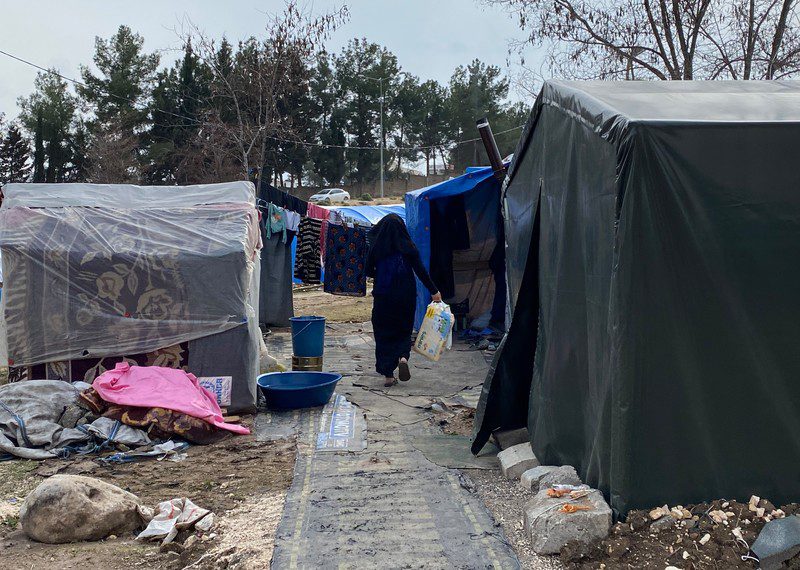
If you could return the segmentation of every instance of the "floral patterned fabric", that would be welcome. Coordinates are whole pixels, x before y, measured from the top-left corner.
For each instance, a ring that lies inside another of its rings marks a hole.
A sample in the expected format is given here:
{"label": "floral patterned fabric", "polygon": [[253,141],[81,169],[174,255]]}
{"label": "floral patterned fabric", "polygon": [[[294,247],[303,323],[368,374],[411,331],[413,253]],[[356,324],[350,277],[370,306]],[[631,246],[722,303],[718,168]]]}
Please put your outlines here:
{"label": "floral patterned fabric", "polygon": [[325,266],[324,291],[331,294],[346,296],[366,296],[366,273],[365,266],[367,251],[366,231],[358,226],[351,228],[346,226],[329,223],[326,236]]}
{"label": "floral patterned fabric", "polygon": [[189,371],[189,350],[191,342],[172,346],[147,353],[129,356],[111,356],[99,358],[79,359],[51,362],[22,367],[9,367],[10,381],[16,381],[30,379],[39,379],[72,381],[81,381],[91,384],[95,378],[108,370],[113,370],[118,362],[126,362],[132,365],[143,366],[158,366],[176,368]]}
{"label": "floral patterned fabric", "polygon": [[81,392],[80,397],[81,403],[94,413],[108,418],[120,421],[124,424],[145,431],[152,440],[166,440],[176,436],[195,444],[212,444],[228,436],[228,432],[217,428],[204,420],[190,416],[184,413],[157,407],[149,408],[116,405],[103,400],[94,388]]}
{"label": "floral patterned fabric", "polygon": [[[259,240],[256,208],[240,204],[219,204],[187,208],[122,210],[79,207],[49,208],[12,207],[0,209],[0,235],[6,279],[3,293],[8,334],[9,365],[50,363],[51,367],[79,359],[99,359],[113,355],[146,355],[160,347],[168,347],[244,325],[255,311],[248,301]],[[175,359],[162,350],[161,360]],[[67,376],[80,380],[82,375],[68,372]]]}

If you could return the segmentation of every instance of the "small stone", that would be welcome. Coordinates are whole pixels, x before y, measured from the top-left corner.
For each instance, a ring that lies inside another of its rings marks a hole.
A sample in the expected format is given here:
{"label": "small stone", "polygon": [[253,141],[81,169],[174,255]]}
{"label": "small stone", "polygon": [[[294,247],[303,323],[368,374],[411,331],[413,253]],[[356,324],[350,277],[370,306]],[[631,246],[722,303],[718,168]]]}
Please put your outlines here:
{"label": "small stone", "polygon": [[689,554],[685,549],[682,554],[682,558],[685,560],[689,558],[690,556]]}
{"label": "small stone", "polygon": [[726,513],[720,510],[715,510],[710,512],[709,511],[709,515],[712,519],[712,520],[718,524],[722,524],[727,522],[728,516]]}
{"label": "small stone", "polygon": [[669,529],[673,527],[677,524],[677,520],[670,516],[665,516],[652,523],[650,527],[652,531],[659,532]]}
{"label": "small stone", "polygon": [[670,510],[668,506],[664,504],[664,506],[653,509],[649,513],[651,520],[658,520],[663,517],[670,514]]}
{"label": "small stone", "polygon": [[711,535],[707,533],[707,534],[704,535],[699,541],[700,544],[703,545],[707,544],[710,540],[711,539]]}
{"label": "small stone", "polygon": [[198,543],[199,539],[196,535],[190,535],[185,541],[183,545],[184,549],[188,550]]}
{"label": "small stone", "polygon": [[511,447],[500,452],[497,457],[500,462],[502,472],[505,477],[512,480],[517,479],[526,471],[540,465],[531,448],[529,443],[523,443]]}
{"label": "small stone", "polygon": [[107,540],[116,540],[117,538],[117,536],[112,534],[107,537]]}

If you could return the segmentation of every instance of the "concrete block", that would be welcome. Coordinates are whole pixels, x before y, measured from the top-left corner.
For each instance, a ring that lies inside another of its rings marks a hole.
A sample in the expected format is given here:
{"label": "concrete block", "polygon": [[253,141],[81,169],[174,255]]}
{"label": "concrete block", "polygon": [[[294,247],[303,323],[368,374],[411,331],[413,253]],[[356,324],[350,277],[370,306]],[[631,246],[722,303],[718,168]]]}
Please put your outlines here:
{"label": "concrete block", "polygon": [[[592,489],[587,496],[576,500],[568,497],[558,498],[547,497],[547,490],[543,489],[530,501],[524,507],[524,526],[532,548],[537,554],[557,554],[568,541],[576,541],[586,544],[608,536],[612,520],[612,512],[599,491]],[[590,507],[590,510],[581,510],[571,513],[565,513],[560,510],[567,504]]]}
{"label": "concrete block", "polygon": [[521,428],[514,430],[497,430],[491,434],[500,450],[504,450],[516,445],[530,442],[529,432],[528,432],[527,428]]}
{"label": "concrete block", "polygon": [[511,447],[500,452],[497,457],[500,462],[503,475],[509,479],[519,479],[524,472],[540,465],[531,448],[529,443],[523,443]]}
{"label": "concrete block", "polygon": [[534,494],[538,493],[540,486],[540,480],[546,475],[558,468],[555,466],[540,466],[542,465],[527,470],[520,476],[520,483],[523,488],[534,493]]}
{"label": "concrete block", "polygon": [[542,477],[539,482],[539,490],[545,490],[556,485],[581,485],[582,482],[575,469],[573,466],[566,465],[559,467]]}
{"label": "concrete block", "polygon": [[555,485],[579,485],[582,483],[573,466],[540,466],[526,471],[521,475],[520,482],[523,488],[530,491],[535,494],[541,490],[549,488]]}

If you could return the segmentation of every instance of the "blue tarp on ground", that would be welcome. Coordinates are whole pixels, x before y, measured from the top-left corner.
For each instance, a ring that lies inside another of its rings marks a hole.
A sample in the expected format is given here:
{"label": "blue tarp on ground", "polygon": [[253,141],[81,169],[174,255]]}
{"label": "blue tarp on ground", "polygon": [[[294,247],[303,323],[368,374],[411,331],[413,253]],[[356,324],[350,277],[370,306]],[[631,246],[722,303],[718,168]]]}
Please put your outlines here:
{"label": "blue tarp on ground", "polygon": [[[425,267],[430,270],[431,247],[430,238],[430,200],[451,197],[469,193],[475,190],[485,190],[485,199],[493,206],[499,206],[500,200],[500,184],[494,176],[491,167],[469,167],[464,175],[405,194],[406,223],[412,238],[418,249]],[[417,305],[415,321],[415,328],[419,327],[430,299],[428,291],[418,282],[417,287]]]}

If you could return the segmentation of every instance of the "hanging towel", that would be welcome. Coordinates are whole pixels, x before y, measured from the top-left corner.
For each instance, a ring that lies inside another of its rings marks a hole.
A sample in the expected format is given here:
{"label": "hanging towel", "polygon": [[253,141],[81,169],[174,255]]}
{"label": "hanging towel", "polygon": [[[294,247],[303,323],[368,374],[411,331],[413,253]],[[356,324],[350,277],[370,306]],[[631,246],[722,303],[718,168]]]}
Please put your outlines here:
{"label": "hanging towel", "polygon": [[322,227],[322,220],[306,217],[300,221],[298,232],[298,241],[296,250],[295,267],[294,277],[307,284],[319,284],[321,275],[321,244],[320,239]]}
{"label": "hanging towel", "polygon": [[351,228],[346,226],[329,223],[326,236],[325,272],[324,291],[331,294],[346,296],[366,296],[366,258],[367,252],[366,231],[358,226]]}
{"label": "hanging towel", "polygon": [[283,243],[287,243],[287,236],[286,232],[287,228],[287,222],[286,211],[282,208],[272,203],[269,203],[267,217],[265,221],[266,227],[266,236],[268,240],[272,238],[272,233],[281,234]]}

